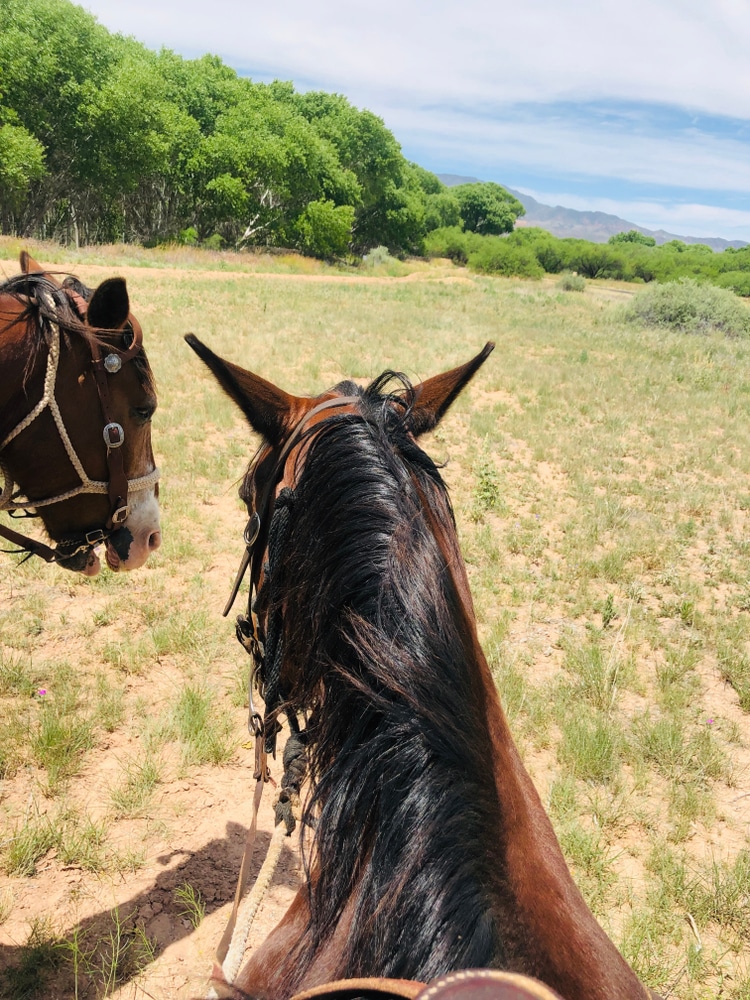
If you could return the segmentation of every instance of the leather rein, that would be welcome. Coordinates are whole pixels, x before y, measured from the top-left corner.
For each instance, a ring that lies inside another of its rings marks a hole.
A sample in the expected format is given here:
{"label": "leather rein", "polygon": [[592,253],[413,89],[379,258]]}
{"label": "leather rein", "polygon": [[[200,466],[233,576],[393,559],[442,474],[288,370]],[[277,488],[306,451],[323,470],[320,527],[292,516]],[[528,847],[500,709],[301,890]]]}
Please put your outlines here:
{"label": "leather rein", "polygon": [[[108,380],[141,351],[143,338],[142,329],[137,319],[129,313],[127,324],[133,339],[125,349],[110,348],[104,357],[101,342],[90,340],[91,366],[104,423],[102,432],[105,445],[108,474],[108,481],[91,480],[85,471],[68,434],[55,395],[61,346],[60,324],[50,319],[45,334],[48,350],[44,390],[41,400],[7,435],[0,443],[0,471],[4,478],[4,486],[0,494],[0,508],[17,517],[38,517],[37,508],[61,502],[83,493],[107,494],[110,508],[105,527],[87,532],[82,538],[59,542],[57,550],[0,523],[0,537],[20,546],[28,559],[34,554],[47,562],[66,563],[83,553],[89,553],[98,545],[105,541],[126,522],[130,512],[128,501],[129,491],[147,490],[158,482],[160,473],[157,467],[147,475],[128,480],[125,472],[121,447],[126,436],[122,425],[113,420]],[[33,422],[46,408],[50,410],[63,446],[81,481],[80,485],[66,492],[40,500],[23,499],[22,491],[14,491],[14,482],[1,456],[5,447]],[[81,320],[85,321],[87,302],[71,288],[63,288]],[[37,289],[38,298],[50,313],[54,311],[54,302],[47,290]]]}

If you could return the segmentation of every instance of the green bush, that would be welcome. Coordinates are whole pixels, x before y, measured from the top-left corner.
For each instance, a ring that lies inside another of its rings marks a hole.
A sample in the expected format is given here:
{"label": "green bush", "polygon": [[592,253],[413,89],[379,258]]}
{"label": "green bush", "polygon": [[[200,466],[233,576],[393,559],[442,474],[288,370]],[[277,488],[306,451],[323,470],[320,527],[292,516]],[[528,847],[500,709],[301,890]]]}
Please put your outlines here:
{"label": "green bush", "polygon": [[211,250],[222,250],[226,242],[220,233],[216,232],[203,241],[201,245],[205,248]]}
{"label": "green bush", "polygon": [[750,336],[750,310],[729,290],[698,282],[690,278],[683,278],[676,282],[651,285],[638,293],[624,311],[625,320],[650,326],[666,328],[680,332],[697,333],[722,332],[728,336]]}
{"label": "green bush", "polygon": [[295,226],[299,242],[299,246],[302,251],[313,256],[328,259],[343,257],[347,252],[351,238],[355,209],[349,205],[336,206],[331,200],[311,201],[296,221]]}
{"label": "green bush", "polygon": [[388,264],[394,261],[387,247],[383,246],[377,246],[368,252],[363,258],[363,265],[370,267],[375,267]]}
{"label": "green bush", "polygon": [[750,297],[750,272],[741,270],[726,271],[716,278],[716,282],[720,287],[729,289],[738,295],[745,297]]}
{"label": "green bush", "polygon": [[589,279],[606,278],[621,280],[627,280],[630,275],[630,269],[627,253],[617,246],[605,244],[599,244],[577,239],[566,239],[561,241],[565,246],[564,254],[565,266]]}
{"label": "green bush", "polygon": [[608,241],[609,245],[626,244],[637,244],[652,247],[656,245],[656,241],[654,237],[643,234],[637,230],[632,229],[626,232],[621,232],[610,237]]}
{"label": "green bush", "polygon": [[583,276],[568,272],[563,274],[558,282],[557,287],[564,291],[584,292],[586,286],[586,282]]}
{"label": "green bush", "polygon": [[199,241],[199,235],[195,227],[191,226],[179,232],[178,242],[183,245],[190,246],[197,246]]}
{"label": "green bush", "polygon": [[424,249],[425,255],[431,258],[448,258],[457,263],[464,264],[468,261],[469,245],[469,236],[457,225],[439,228],[427,233],[424,239]]}
{"label": "green bush", "polygon": [[514,245],[503,238],[485,238],[479,248],[469,254],[468,262],[472,268],[483,273],[534,278],[541,278],[545,272],[533,251],[527,247]]}

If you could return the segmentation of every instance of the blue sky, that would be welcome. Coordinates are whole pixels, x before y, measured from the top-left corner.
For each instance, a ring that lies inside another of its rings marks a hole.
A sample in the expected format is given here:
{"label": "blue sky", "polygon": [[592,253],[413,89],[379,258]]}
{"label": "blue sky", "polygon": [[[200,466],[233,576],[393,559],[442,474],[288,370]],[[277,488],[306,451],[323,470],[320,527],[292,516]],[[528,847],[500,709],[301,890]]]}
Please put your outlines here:
{"label": "blue sky", "polygon": [[407,157],[436,172],[461,174],[504,183],[549,204],[611,212],[641,226],[686,235],[750,240],[750,1],[738,0],[575,0],[514,0],[290,0],[272,4],[246,0],[85,0],[84,5],[108,28],[130,34],[154,49],[164,45],[190,58],[211,51],[240,72],[257,80],[290,79],[301,89],[330,89],[379,114],[397,137]]}

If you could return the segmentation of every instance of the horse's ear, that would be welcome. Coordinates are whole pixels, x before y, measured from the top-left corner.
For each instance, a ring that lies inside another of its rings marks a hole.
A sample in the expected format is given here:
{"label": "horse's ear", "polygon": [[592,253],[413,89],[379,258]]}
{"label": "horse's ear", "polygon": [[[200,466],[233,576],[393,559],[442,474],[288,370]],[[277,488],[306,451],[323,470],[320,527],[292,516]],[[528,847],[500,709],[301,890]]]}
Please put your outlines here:
{"label": "horse's ear", "polygon": [[193,334],[187,334],[185,340],[212,372],[223,389],[242,411],[253,429],[260,434],[272,445],[279,445],[284,438],[292,408],[302,402],[259,376],[217,356]]}
{"label": "horse's ear", "polygon": [[22,273],[26,274],[38,272],[42,272],[42,268],[29,254],[25,249],[20,252],[20,265]]}
{"label": "horse's ear", "polygon": [[485,361],[494,348],[494,343],[488,342],[479,354],[463,365],[426,380],[414,387],[415,401],[410,415],[409,428],[415,437],[435,428],[449,407]]}
{"label": "horse's ear", "polygon": [[54,284],[59,285],[59,283],[55,277],[45,272],[43,268],[26,250],[22,250],[19,257],[21,270],[23,274],[41,273]]}
{"label": "horse's ear", "polygon": [[129,312],[129,299],[125,280],[121,278],[112,278],[101,283],[94,292],[87,309],[87,321],[90,326],[98,329],[115,330],[122,326],[128,318]]}

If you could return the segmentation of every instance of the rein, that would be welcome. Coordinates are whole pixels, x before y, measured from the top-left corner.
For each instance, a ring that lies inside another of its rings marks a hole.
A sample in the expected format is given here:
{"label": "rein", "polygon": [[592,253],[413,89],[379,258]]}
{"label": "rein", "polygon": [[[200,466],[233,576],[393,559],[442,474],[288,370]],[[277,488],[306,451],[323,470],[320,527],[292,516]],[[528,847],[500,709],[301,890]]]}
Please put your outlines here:
{"label": "rein", "polygon": [[[9,433],[0,444],[0,472],[3,476],[4,484],[0,497],[0,510],[6,510],[13,516],[33,517],[37,508],[62,502],[84,493],[109,495],[110,511],[104,528],[85,533],[83,542],[58,543],[58,550],[0,524],[0,536],[20,546],[27,556],[37,555],[47,562],[67,563],[80,553],[90,551],[108,538],[126,522],[130,512],[128,501],[129,491],[141,491],[154,486],[161,476],[157,467],[147,475],[128,480],[125,474],[121,449],[125,437],[123,427],[112,419],[107,375],[114,375],[142,349],[142,330],[136,318],[130,314],[128,320],[133,336],[131,344],[123,351],[113,350],[103,358],[100,343],[91,341],[91,364],[104,421],[103,432],[109,477],[107,481],[96,481],[89,478],[68,434],[55,394],[61,347],[60,325],[50,319],[45,330],[48,352],[43,394],[36,406]],[[46,410],[49,409],[65,451],[81,482],[70,490],[42,500],[22,500],[19,491],[14,492],[14,482],[1,456],[4,449]],[[65,290],[80,315],[84,317],[86,304],[82,297],[69,289]],[[50,312],[54,312],[54,302],[48,292],[39,288],[38,295],[41,302]]]}

